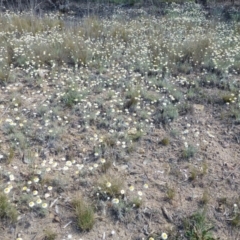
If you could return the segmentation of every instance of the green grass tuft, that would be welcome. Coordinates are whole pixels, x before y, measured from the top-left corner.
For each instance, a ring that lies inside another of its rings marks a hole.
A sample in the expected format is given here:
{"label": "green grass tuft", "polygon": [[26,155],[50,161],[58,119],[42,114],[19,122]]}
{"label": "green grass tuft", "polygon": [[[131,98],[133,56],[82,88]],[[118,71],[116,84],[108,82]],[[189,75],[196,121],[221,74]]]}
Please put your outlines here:
{"label": "green grass tuft", "polygon": [[9,199],[8,198],[4,193],[0,193],[0,218],[3,220],[5,220],[10,223],[16,223],[17,221],[18,214],[17,210],[13,205],[9,203]]}
{"label": "green grass tuft", "polygon": [[197,150],[194,146],[190,145],[182,151],[182,156],[184,159],[188,159],[194,157],[197,151]]}
{"label": "green grass tuft", "polygon": [[51,229],[48,229],[44,230],[44,233],[43,240],[55,240],[56,239],[58,234]]}
{"label": "green grass tuft", "polygon": [[85,201],[81,195],[77,195],[72,201],[72,204],[75,211],[76,220],[77,222],[77,226],[83,231],[88,231],[92,229],[94,225],[95,220],[93,207],[88,203]]}
{"label": "green grass tuft", "polygon": [[210,226],[206,218],[205,212],[204,211],[200,211],[195,213],[188,218],[185,219],[184,222],[185,237],[187,237],[187,239],[196,240],[214,240],[214,238],[212,236],[212,229],[213,231],[214,227]]}

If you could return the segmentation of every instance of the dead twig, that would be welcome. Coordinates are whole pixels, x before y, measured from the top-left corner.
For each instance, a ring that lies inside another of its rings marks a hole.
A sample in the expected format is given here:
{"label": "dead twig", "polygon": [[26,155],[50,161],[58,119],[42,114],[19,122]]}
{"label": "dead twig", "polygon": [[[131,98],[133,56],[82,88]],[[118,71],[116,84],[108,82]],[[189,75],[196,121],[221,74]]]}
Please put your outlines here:
{"label": "dead twig", "polygon": [[62,227],[65,228],[71,224],[73,222],[71,221],[70,221],[65,225]]}
{"label": "dead twig", "polygon": [[172,217],[169,213],[165,207],[160,208],[162,209],[163,214],[167,219],[168,220],[172,223],[173,221]]}

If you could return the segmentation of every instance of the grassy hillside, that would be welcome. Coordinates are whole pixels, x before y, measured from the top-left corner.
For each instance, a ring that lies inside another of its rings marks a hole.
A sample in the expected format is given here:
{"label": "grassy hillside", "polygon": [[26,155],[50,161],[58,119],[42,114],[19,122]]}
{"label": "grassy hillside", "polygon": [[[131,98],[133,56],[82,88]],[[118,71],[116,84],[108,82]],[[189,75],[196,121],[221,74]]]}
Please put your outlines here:
{"label": "grassy hillside", "polygon": [[164,16],[153,15],[143,9],[124,9],[117,7],[107,19],[93,16],[75,19],[68,14],[43,14],[41,18],[31,13],[20,13],[6,12],[0,14],[0,142],[0,202],[1,236],[5,239],[157,239],[207,240],[218,239],[238,239],[240,223],[239,175],[240,139],[240,24],[236,19],[226,22],[209,17],[200,5],[188,3],[183,5],[171,4],[166,8]]}

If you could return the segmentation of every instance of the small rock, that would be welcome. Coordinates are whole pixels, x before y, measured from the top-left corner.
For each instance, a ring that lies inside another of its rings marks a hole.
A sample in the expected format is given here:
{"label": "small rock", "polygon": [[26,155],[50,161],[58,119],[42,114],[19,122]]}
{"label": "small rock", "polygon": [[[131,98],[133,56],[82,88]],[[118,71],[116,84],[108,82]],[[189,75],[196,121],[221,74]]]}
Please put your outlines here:
{"label": "small rock", "polygon": [[7,160],[7,156],[2,154],[0,154],[0,161],[6,161]]}
{"label": "small rock", "polygon": [[23,235],[20,233],[18,233],[17,236],[19,238]]}
{"label": "small rock", "polygon": [[167,223],[162,225],[162,229],[167,230],[169,232],[173,231],[174,229],[174,224]]}
{"label": "small rock", "polygon": [[189,133],[189,130],[187,129],[183,131],[183,132],[181,133],[185,135]]}
{"label": "small rock", "polygon": [[28,164],[30,164],[32,161],[32,159],[26,156],[23,156],[23,163]]}
{"label": "small rock", "polygon": [[149,162],[149,160],[144,160],[143,163],[145,165],[147,165]]}
{"label": "small rock", "polygon": [[225,148],[229,147],[230,145],[228,143],[224,142],[222,142],[222,146]]}
{"label": "small rock", "polygon": [[40,77],[41,78],[45,78],[48,73],[48,70],[44,69],[38,69],[38,74]]}
{"label": "small rock", "polygon": [[223,204],[221,203],[220,202],[216,208],[216,211],[223,213],[225,210],[225,208]]}
{"label": "small rock", "polygon": [[124,164],[126,165],[122,165],[121,168],[121,170],[126,170],[128,167],[128,165]]}
{"label": "small rock", "polygon": [[194,135],[195,138],[199,137],[199,132],[195,132]]}
{"label": "small rock", "polygon": [[142,148],[140,148],[139,151],[140,154],[144,154],[145,152],[146,151]]}
{"label": "small rock", "polygon": [[204,109],[204,106],[200,104],[193,104],[193,106],[194,110],[201,111],[205,110]]}
{"label": "small rock", "polygon": [[208,132],[206,132],[209,137],[214,138],[215,138],[215,136],[211,134],[211,133],[207,131]]}
{"label": "small rock", "polygon": [[128,130],[128,134],[131,135],[135,135],[137,133],[137,129],[136,128],[132,128]]}
{"label": "small rock", "polygon": [[50,197],[50,194],[49,193],[45,193],[44,198],[46,199]]}
{"label": "small rock", "polygon": [[56,215],[53,219],[53,222],[58,222],[59,223],[60,222],[60,218]]}

